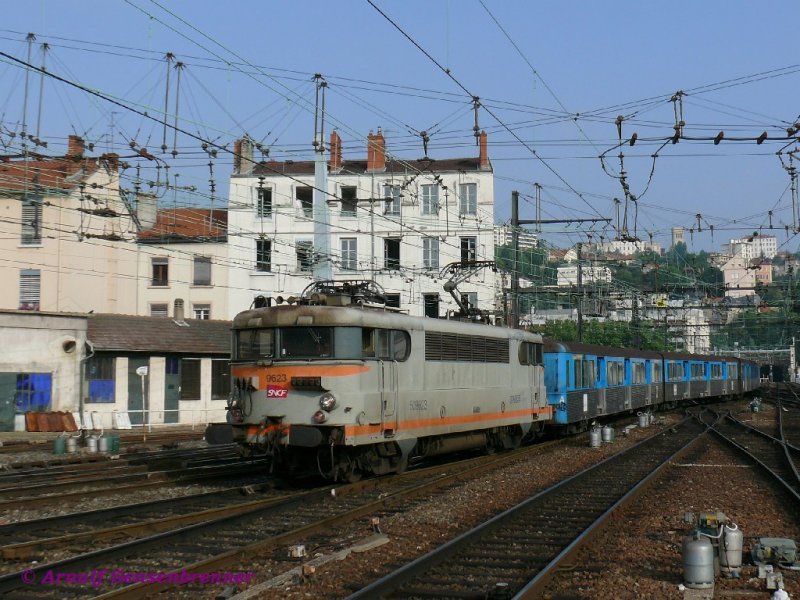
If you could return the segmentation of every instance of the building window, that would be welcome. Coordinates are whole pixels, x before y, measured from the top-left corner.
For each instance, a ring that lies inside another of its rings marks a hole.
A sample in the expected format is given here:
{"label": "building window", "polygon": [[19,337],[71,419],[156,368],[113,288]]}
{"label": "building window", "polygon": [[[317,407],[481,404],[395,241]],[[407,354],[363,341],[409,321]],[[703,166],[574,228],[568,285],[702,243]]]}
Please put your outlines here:
{"label": "building window", "polygon": [[466,305],[468,309],[477,309],[477,300],[478,302],[477,292],[465,292],[461,294],[461,302]]}
{"label": "building window", "polygon": [[227,400],[230,390],[229,379],[229,371],[230,369],[228,360],[223,360],[213,359],[211,365],[211,400]]}
{"label": "building window", "polygon": [[271,263],[272,241],[264,239],[258,239],[256,242],[256,271],[263,272],[271,272]]}
{"label": "building window", "polygon": [[401,209],[401,189],[399,185],[384,185],[384,197],[386,201],[384,210],[384,214],[397,216],[400,215]]}
{"label": "building window", "polygon": [[477,238],[472,236],[468,237],[461,237],[460,240],[461,258],[461,262],[469,262],[477,260]]}
{"label": "building window", "polygon": [[20,271],[19,288],[19,310],[31,310],[36,311],[40,310],[41,275],[38,269],[24,269]]}
{"label": "building window", "polygon": [[310,272],[313,268],[313,253],[312,242],[308,241],[298,241],[296,244],[297,271],[302,272]]}
{"label": "building window", "polygon": [[115,358],[110,356],[93,356],[86,361],[85,372],[85,377],[87,384],[86,403],[115,403]]}
{"label": "building window", "polygon": [[168,317],[168,304],[164,304],[158,303],[160,304],[150,304],[150,316],[155,317]]}
{"label": "building window", "polygon": [[477,215],[477,184],[473,183],[459,184],[459,211],[461,215]]}
{"label": "building window", "polygon": [[195,319],[204,320],[209,320],[210,316],[211,304],[193,304],[193,314]]}
{"label": "building window", "polygon": [[257,193],[257,218],[272,218],[273,207],[272,188],[258,188]]}
{"label": "building window", "polygon": [[304,217],[313,217],[313,189],[309,186],[300,186],[296,188],[296,198],[297,204],[301,209]]}
{"label": "building window", "polygon": [[193,284],[196,286],[211,286],[211,257],[198,257],[200,256],[194,258],[194,263]]}
{"label": "building window", "polygon": [[200,359],[181,359],[180,364],[180,400],[200,400],[201,396],[201,363]]}
{"label": "building window", "polygon": [[15,400],[15,409],[17,413],[22,413],[30,411],[39,412],[48,412],[51,408],[52,375],[48,373],[19,373],[16,375]]}
{"label": "building window", "polygon": [[168,258],[162,257],[151,258],[152,269],[151,286],[156,287],[166,287],[169,285],[168,272]]}
{"label": "building window", "polygon": [[21,233],[21,243],[24,245],[36,245],[41,244],[42,238],[41,234],[42,222],[42,202],[33,200],[25,200],[22,204],[22,211],[21,222],[22,226]]}
{"label": "building window", "polygon": [[340,240],[341,246],[341,267],[343,270],[354,271],[358,269],[357,260],[357,238],[343,238]]}
{"label": "building window", "polygon": [[384,268],[388,270],[400,270],[400,239],[396,238],[386,238],[384,241]]}
{"label": "building window", "polygon": [[425,237],[423,240],[423,266],[427,269],[434,269],[438,270],[439,266],[439,237]]}
{"label": "building window", "polygon": [[401,307],[400,303],[401,301],[401,297],[399,293],[386,293],[385,296],[385,306],[399,309]]}
{"label": "building window", "polygon": [[438,185],[421,185],[422,199],[422,215],[438,215],[439,208]]}
{"label": "building window", "polygon": [[424,313],[426,317],[437,318],[439,317],[439,305],[440,299],[438,293],[434,293],[430,294],[423,294],[424,309]]}
{"label": "building window", "polygon": [[350,217],[355,217],[357,213],[357,188],[354,186],[348,186],[346,187],[342,187],[341,192],[341,210],[340,212],[341,216]]}

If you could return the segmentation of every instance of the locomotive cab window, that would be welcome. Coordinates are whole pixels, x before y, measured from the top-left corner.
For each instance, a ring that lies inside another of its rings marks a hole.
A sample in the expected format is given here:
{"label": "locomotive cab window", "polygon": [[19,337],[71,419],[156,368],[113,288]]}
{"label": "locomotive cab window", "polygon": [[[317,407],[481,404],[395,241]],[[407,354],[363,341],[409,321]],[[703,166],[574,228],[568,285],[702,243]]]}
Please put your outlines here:
{"label": "locomotive cab window", "polygon": [[375,358],[383,360],[395,360],[401,362],[407,360],[410,353],[410,337],[407,332],[399,330],[376,329],[364,328],[361,333],[362,349],[361,347],[362,358]]}
{"label": "locomotive cab window", "polygon": [[236,358],[240,360],[257,360],[261,358],[274,358],[275,336],[275,331],[271,329],[254,329],[252,330],[243,330],[236,332],[234,345]]}
{"label": "locomotive cab window", "polygon": [[521,365],[532,365],[539,366],[543,365],[543,345],[529,342],[521,342],[519,349],[519,361]]}

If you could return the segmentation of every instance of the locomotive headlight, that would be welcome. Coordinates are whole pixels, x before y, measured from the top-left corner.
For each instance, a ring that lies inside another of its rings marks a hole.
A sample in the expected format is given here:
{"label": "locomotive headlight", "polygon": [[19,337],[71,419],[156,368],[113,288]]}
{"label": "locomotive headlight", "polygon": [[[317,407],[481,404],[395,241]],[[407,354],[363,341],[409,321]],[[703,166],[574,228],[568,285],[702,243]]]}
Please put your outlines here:
{"label": "locomotive headlight", "polygon": [[328,417],[327,413],[321,410],[319,410],[314,413],[313,417],[312,417],[315,423],[320,424],[321,424],[326,422]]}
{"label": "locomotive headlight", "polygon": [[331,411],[336,407],[337,403],[335,396],[331,392],[327,392],[321,396],[319,401],[319,405],[321,409],[327,412]]}

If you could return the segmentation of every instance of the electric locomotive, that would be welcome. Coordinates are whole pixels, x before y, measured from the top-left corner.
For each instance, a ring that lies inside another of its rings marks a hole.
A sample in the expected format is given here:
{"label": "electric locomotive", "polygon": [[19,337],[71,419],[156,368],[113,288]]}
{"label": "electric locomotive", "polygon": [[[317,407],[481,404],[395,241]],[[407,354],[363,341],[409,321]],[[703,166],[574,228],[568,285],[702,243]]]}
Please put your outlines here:
{"label": "electric locomotive", "polygon": [[464,450],[514,448],[530,433],[541,430],[552,414],[545,393],[542,340],[538,334],[480,323],[410,316],[385,306],[383,291],[372,281],[314,282],[298,298],[259,299],[254,307],[234,317],[231,368],[232,393],[228,405],[228,422],[232,425],[234,441],[244,453],[271,456],[274,469],[294,474],[318,473],[328,479],[354,481],[362,476],[404,471],[411,460]]}

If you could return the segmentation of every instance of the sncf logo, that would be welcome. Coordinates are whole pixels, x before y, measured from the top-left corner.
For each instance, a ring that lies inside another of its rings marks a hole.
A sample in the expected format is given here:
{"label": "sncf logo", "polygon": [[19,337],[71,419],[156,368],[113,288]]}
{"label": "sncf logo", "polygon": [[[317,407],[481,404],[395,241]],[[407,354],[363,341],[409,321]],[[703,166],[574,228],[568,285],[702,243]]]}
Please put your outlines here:
{"label": "sncf logo", "polygon": [[286,398],[288,395],[288,388],[282,386],[274,385],[267,385],[267,398]]}

